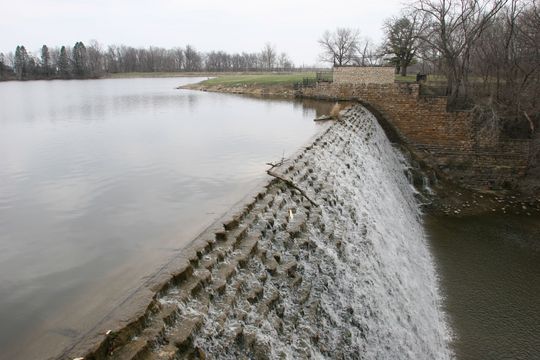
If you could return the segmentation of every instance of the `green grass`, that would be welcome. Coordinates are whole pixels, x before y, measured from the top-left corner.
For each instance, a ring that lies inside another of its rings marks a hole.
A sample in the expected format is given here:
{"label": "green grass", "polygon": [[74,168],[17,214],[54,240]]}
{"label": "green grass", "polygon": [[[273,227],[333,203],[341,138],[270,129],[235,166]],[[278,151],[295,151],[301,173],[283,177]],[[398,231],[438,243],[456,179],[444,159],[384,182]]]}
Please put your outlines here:
{"label": "green grass", "polygon": [[[446,77],[443,75],[437,75],[429,74],[427,78],[427,83],[434,83],[432,84],[441,83],[446,83]],[[398,75],[395,76],[395,80],[401,82],[407,82],[412,83],[416,82],[416,73],[411,75],[404,76]]]}
{"label": "green grass", "polygon": [[256,86],[291,86],[298,82],[302,82],[304,78],[315,79],[315,72],[301,72],[299,73],[285,73],[281,74],[277,73],[256,74],[237,75],[239,74],[231,75],[219,75],[218,77],[206,80],[200,83],[203,85],[215,86],[220,85],[234,87],[247,85]]}
{"label": "green grass", "polygon": [[416,82],[416,75],[408,75],[406,76],[396,75],[395,78],[396,81],[405,82],[409,82],[411,83]]}
{"label": "green grass", "polygon": [[173,77],[178,77],[199,76],[207,76],[203,73],[198,73],[176,72],[129,72],[127,73],[112,73],[108,75],[111,78],[150,78]]}
{"label": "green grass", "polygon": [[295,83],[302,82],[304,78],[315,79],[315,72],[277,73],[259,73],[255,74],[251,73],[247,74],[237,73],[221,73],[199,72],[134,72],[132,73],[116,73],[108,75],[112,78],[129,78],[152,77],[185,77],[189,76],[198,77],[214,77],[204,81],[199,84],[210,86],[221,85],[230,87],[249,86],[293,86]]}
{"label": "green grass", "polygon": [[[300,83],[306,78],[314,80],[316,76],[314,72],[275,73],[250,73],[246,74],[238,73],[222,73],[200,72],[135,72],[133,73],[120,73],[110,74],[110,78],[159,77],[214,77],[200,83],[201,85],[216,86],[220,85],[229,87],[252,86],[291,86],[296,83]],[[408,75],[406,76],[396,75],[395,81],[414,83],[416,80],[416,75]],[[444,76],[428,75],[428,82],[445,82]]]}

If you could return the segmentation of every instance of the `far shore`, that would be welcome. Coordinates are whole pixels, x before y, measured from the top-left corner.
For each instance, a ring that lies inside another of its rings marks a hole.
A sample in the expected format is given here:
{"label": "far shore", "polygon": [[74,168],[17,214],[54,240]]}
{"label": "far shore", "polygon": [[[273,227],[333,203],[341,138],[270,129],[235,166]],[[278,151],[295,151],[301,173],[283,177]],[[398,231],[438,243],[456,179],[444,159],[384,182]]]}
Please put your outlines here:
{"label": "far shore", "polygon": [[[107,73],[100,75],[84,77],[70,76],[72,77],[50,76],[52,77],[39,76],[34,78],[22,79],[18,79],[14,76],[9,76],[5,78],[0,78],[0,82],[15,81],[55,80],[84,80],[107,79],[140,78],[153,78],[176,77],[212,77],[229,78],[241,76],[272,77],[276,79],[287,79],[292,77],[301,81],[303,77],[314,77],[315,75],[314,71],[302,70],[295,70],[291,71],[273,71],[271,72],[265,71],[258,72],[254,71],[234,72],[212,72],[208,71],[194,72],[137,72],[115,73]],[[320,70],[330,71],[330,69],[322,69]]]}

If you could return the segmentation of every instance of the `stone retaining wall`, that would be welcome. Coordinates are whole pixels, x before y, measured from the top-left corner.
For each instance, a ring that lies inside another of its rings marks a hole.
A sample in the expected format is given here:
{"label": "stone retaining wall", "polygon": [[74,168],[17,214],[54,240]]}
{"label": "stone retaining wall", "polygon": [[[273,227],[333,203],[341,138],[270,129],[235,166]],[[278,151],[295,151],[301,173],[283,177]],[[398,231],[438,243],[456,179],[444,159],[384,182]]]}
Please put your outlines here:
{"label": "stone retaining wall", "polygon": [[394,83],[395,73],[395,69],[392,67],[371,67],[349,66],[345,66],[339,67],[337,66],[333,68],[333,82],[336,84],[390,84]]}
{"label": "stone retaining wall", "polygon": [[483,189],[515,188],[527,171],[530,153],[530,140],[502,140],[491,142],[483,138],[470,113],[465,111],[447,112],[447,97],[420,97],[418,84],[337,84],[321,84],[314,88],[306,88],[301,91],[301,96],[325,99],[360,101],[376,112],[399,136],[411,149],[418,158],[425,161],[436,170],[438,174],[468,187]]}

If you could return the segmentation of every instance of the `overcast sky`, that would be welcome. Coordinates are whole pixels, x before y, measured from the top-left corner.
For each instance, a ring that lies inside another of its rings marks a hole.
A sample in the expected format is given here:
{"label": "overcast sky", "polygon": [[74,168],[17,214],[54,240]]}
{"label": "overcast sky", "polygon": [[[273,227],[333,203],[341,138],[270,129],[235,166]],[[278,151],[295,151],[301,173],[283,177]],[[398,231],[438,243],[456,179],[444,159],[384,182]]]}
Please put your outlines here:
{"label": "overcast sky", "polygon": [[404,0],[331,0],[327,1],[299,0],[271,0],[265,1],[231,0],[227,1],[207,0],[57,0],[24,0],[20,1],[5,1],[1,6],[2,11],[0,23],[0,52],[14,51],[16,45],[24,45],[30,51],[36,51],[44,44],[51,46],[65,45],[72,47],[76,41],[87,42],[93,38],[103,45],[122,44],[138,47],[159,46],[168,48],[190,44],[202,51],[216,50],[259,52],[267,41],[274,44],[279,52],[283,51],[289,54],[297,66],[315,64],[318,60],[319,49],[317,41],[325,30],[332,30],[339,26],[359,29],[362,35],[378,42],[382,36],[381,26],[385,19],[399,13]]}

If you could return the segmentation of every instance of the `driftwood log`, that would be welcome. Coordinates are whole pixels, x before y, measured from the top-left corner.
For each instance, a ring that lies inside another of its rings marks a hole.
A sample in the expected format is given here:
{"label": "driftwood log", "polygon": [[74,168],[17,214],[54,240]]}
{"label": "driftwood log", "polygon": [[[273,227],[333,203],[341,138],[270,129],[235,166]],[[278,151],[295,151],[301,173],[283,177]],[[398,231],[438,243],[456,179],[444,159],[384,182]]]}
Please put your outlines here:
{"label": "driftwood log", "polygon": [[290,180],[272,171],[274,168],[283,164],[285,160],[282,158],[280,162],[275,164],[273,163],[268,163],[266,164],[272,167],[266,171],[267,174],[275,178],[280,180],[290,187],[298,191],[303,196],[314,206],[318,206],[318,204],[309,197],[304,190],[303,190],[295,184]]}

